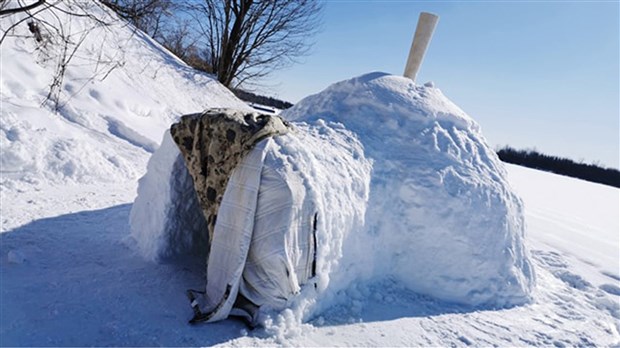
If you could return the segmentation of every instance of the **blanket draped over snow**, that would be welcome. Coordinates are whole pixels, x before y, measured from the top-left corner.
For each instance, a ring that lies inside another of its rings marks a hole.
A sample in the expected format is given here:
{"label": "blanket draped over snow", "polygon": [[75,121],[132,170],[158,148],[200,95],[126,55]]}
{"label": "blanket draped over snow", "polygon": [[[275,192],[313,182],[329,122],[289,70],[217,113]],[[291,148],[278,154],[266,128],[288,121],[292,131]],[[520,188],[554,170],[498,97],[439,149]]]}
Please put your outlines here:
{"label": "blanket draped over snow", "polygon": [[172,125],[170,131],[172,137],[179,148],[193,181],[200,206],[207,222],[210,243],[213,239],[214,229],[218,211],[227,184],[232,172],[239,163],[260,140],[270,136],[285,134],[288,130],[288,124],[279,117],[275,116],[244,112],[228,109],[211,109],[201,113],[182,116],[179,122]]}

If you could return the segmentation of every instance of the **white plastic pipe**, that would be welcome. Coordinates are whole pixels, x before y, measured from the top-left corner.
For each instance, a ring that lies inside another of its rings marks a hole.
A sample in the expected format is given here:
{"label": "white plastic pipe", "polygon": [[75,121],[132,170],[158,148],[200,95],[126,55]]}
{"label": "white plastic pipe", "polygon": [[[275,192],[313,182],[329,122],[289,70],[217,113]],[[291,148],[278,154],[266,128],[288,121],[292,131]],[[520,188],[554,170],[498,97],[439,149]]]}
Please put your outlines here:
{"label": "white plastic pipe", "polygon": [[437,15],[425,12],[421,12],[419,18],[413,41],[410,50],[405,69],[404,76],[410,78],[415,82],[417,74],[422,62],[437,23],[439,19]]}

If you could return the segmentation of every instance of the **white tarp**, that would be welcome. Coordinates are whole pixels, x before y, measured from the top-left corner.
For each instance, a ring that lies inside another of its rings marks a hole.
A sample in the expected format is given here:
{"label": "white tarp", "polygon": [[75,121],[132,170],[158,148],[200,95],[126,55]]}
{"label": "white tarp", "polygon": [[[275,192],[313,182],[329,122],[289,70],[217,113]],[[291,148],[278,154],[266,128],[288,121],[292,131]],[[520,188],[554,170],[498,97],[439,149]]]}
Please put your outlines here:
{"label": "white tarp", "polygon": [[312,275],[315,239],[314,230],[317,217],[314,206],[306,194],[303,179],[286,166],[271,137],[258,143],[234,171],[229,181],[219,210],[207,268],[206,303],[201,306],[201,313],[210,313],[208,321],[216,321],[224,319],[229,315],[239,292],[257,306],[271,308],[284,308],[292,297]]}
{"label": "white tarp", "polygon": [[273,139],[266,140],[264,164],[262,168],[259,191],[254,223],[254,230],[241,284],[241,293],[255,304],[262,307],[267,306],[277,308],[285,307],[292,294],[298,293],[301,285],[305,284],[313,275],[313,263],[315,262],[316,224],[317,215],[316,208],[306,191],[302,177],[285,164],[282,158],[283,154],[279,152]]}

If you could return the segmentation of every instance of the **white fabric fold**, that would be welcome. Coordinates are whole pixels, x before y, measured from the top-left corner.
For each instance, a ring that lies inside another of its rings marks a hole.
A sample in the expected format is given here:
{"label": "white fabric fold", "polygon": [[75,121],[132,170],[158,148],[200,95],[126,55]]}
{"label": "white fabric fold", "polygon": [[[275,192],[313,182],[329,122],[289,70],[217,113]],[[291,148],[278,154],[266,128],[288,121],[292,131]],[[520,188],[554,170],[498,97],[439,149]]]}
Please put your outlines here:
{"label": "white fabric fold", "polygon": [[290,164],[287,155],[280,152],[276,139],[268,138],[258,143],[234,171],[227,185],[218,213],[207,267],[206,304],[200,308],[203,313],[209,313],[209,322],[225,319],[230,314],[239,292],[257,306],[278,309],[284,308],[312,276],[312,267],[315,244],[314,225],[316,208],[306,191],[303,175]]}
{"label": "white fabric fold", "polygon": [[228,183],[218,212],[213,239],[207,264],[206,309],[201,309],[204,314],[216,310],[210,317],[209,322],[225,319],[229,315],[238,293],[239,285],[250,246],[254,225],[254,219],[267,140],[263,140],[256,145],[234,170]]}

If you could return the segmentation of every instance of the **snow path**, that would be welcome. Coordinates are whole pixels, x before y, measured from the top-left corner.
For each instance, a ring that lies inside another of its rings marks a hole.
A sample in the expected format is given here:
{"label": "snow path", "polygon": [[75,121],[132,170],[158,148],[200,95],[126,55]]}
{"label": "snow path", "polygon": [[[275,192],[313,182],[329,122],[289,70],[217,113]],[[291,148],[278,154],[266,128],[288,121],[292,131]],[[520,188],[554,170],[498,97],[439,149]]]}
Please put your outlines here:
{"label": "snow path", "polygon": [[[2,220],[11,222],[0,236],[1,297],[0,302],[0,346],[91,345],[137,346],[152,345],[179,346],[214,345],[240,346],[269,345],[320,346],[449,346],[487,345],[514,346],[531,345],[580,346],[587,345],[606,346],[620,343],[618,293],[612,294],[619,284],[618,275],[611,265],[595,266],[579,260],[593,260],[591,255],[570,248],[572,235],[559,228],[542,231],[537,228],[547,220],[579,230],[573,219],[581,219],[585,226],[600,225],[604,232],[588,240],[592,243],[613,244],[606,221],[613,221],[613,212],[584,213],[565,220],[566,211],[548,204],[555,203],[525,191],[528,187],[555,182],[566,190],[578,187],[604,198],[601,192],[618,195],[618,190],[564,178],[555,175],[509,166],[510,178],[525,199],[529,226],[527,238],[531,246],[539,279],[534,304],[502,310],[471,310],[461,306],[444,303],[406,291],[397,283],[385,282],[367,287],[352,287],[345,295],[341,306],[332,308],[307,324],[296,326],[284,313],[271,327],[248,332],[242,323],[232,320],[207,325],[189,326],[186,322],[192,314],[183,292],[189,287],[203,285],[201,260],[177,260],[162,264],[147,263],[136,253],[128,238],[128,217],[130,206],[116,201],[131,202],[135,189],[131,183],[115,187],[83,187],[82,200],[78,199],[78,186],[66,191],[75,195],[75,199],[65,199],[48,191],[54,188],[14,195],[2,192]],[[552,211],[545,220],[538,218],[539,208]],[[39,209],[30,211],[28,200],[34,200],[36,194]],[[105,207],[92,207],[93,197],[99,202],[114,202]],[[607,215],[600,219],[591,221],[592,214]],[[545,235],[554,231],[557,243]],[[24,211],[29,218],[19,219],[19,211]]]}

